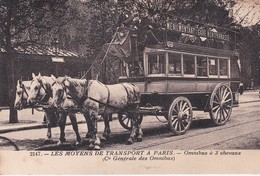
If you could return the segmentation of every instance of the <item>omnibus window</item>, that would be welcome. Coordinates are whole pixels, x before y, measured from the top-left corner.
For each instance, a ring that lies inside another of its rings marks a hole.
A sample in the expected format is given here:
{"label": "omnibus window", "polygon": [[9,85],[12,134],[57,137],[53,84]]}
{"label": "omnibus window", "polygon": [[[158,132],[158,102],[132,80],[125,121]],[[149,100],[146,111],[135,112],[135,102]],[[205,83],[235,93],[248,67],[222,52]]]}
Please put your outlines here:
{"label": "omnibus window", "polygon": [[183,55],[183,64],[184,74],[190,74],[194,75],[195,73],[195,56],[187,55]]}
{"label": "omnibus window", "polygon": [[148,69],[149,67],[148,73],[151,74],[164,74],[165,72],[165,54],[148,54],[148,62],[149,66]]}
{"label": "omnibus window", "polygon": [[209,67],[209,75],[218,75],[218,59],[216,58],[210,58],[208,59]]}
{"label": "omnibus window", "polygon": [[207,76],[207,58],[205,57],[197,56],[197,76]]}
{"label": "omnibus window", "polygon": [[181,75],[181,54],[171,53],[170,52],[168,56],[169,58],[169,63],[168,68],[169,70],[169,74],[180,75]]}
{"label": "omnibus window", "polygon": [[228,76],[228,60],[226,59],[219,59],[219,63],[221,65],[219,67],[220,71],[218,72],[220,72],[220,76]]}

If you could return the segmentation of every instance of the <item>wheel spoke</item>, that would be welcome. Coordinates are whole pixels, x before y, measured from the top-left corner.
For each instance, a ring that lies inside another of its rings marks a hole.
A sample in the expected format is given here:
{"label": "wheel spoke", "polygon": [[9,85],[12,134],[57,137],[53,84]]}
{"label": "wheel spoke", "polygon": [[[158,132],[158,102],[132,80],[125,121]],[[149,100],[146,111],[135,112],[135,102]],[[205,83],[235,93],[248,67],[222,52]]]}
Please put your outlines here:
{"label": "wheel spoke", "polygon": [[[178,114],[177,109],[176,111],[175,106],[172,110],[177,114]],[[173,113],[173,112],[172,111],[172,113]]]}
{"label": "wheel spoke", "polygon": [[178,126],[179,132],[182,131],[181,125],[181,121],[179,121]]}
{"label": "wheel spoke", "polygon": [[213,99],[217,99],[217,101],[220,101],[219,97],[217,93],[217,91]]}
{"label": "wheel spoke", "polygon": [[214,117],[217,121],[218,117],[218,114],[220,110],[220,108],[218,109],[217,110],[215,113]]}
{"label": "wheel spoke", "polygon": [[174,125],[178,120],[178,118],[174,119],[172,122],[172,126],[174,126]]}
{"label": "wheel spoke", "polygon": [[182,121],[181,124],[181,125],[183,129],[183,131],[186,127],[183,123]]}
{"label": "wheel spoke", "polygon": [[229,115],[229,111],[228,111],[225,109],[223,109],[227,116],[228,118]]}
{"label": "wheel spoke", "polygon": [[220,105],[220,102],[213,101],[213,103]]}
{"label": "wheel spoke", "polygon": [[232,99],[227,99],[229,100],[225,100],[224,103],[227,104],[229,104],[227,103],[232,101]]}
{"label": "wheel spoke", "polygon": [[222,112],[222,117],[223,121],[222,122],[226,120],[226,117],[224,113],[224,110],[220,111]]}
{"label": "wheel spoke", "polygon": [[190,109],[189,105],[184,111],[183,109],[183,113],[186,113],[189,109],[190,111]]}
{"label": "wheel spoke", "polygon": [[182,111],[183,103],[181,100],[179,103],[179,112],[181,112]]}
{"label": "wheel spoke", "polygon": [[129,126],[130,118],[128,118],[126,125]]}
{"label": "wheel spoke", "polygon": [[218,108],[220,108],[219,104],[218,106],[217,104],[216,106],[212,108],[212,112],[213,111]]}
{"label": "wheel spoke", "polygon": [[225,100],[231,93],[229,91],[224,97],[223,99]]}
{"label": "wheel spoke", "polygon": [[225,96],[227,92],[227,88],[224,88],[224,93],[223,91],[222,98],[223,96],[225,100]]}
{"label": "wheel spoke", "polygon": [[187,106],[187,102],[184,102],[184,106],[183,104],[181,111],[183,111],[183,113],[186,106]]}
{"label": "wheel spoke", "polygon": [[177,132],[179,130],[177,129],[179,124],[178,122],[179,122],[177,118],[175,125],[174,124],[174,128]]}
{"label": "wheel spoke", "polygon": [[218,122],[221,122],[222,118],[222,111],[220,108],[219,115],[220,119],[219,117]]}
{"label": "wheel spoke", "polygon": [[180,108],[179,101],[176,105],[177,110],[176,108],[178,114],[179,111],[180,113]]}
{"label": "wheel spoke", "polygon": [[171,117],[174,119],[178,117],[178,115],[172,115]]}

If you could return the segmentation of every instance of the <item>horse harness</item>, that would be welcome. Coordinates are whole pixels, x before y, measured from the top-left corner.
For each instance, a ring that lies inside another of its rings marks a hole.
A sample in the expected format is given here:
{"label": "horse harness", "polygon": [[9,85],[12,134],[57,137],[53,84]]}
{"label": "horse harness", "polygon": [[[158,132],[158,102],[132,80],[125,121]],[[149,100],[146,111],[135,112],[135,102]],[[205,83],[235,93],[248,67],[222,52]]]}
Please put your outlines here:
{"label": "horse harness", "polygon": [[20,87],[22,90],[23,91],[21,97],[22,100],[26,98],[24,98],[24,92],[27,96],[28,97],[29,96],[28,92],[27,92],[25,87],[24,84],[20,84]]}
{"label": "horse harness", "polygon": [[[41,80],[38,80],[38,81],[40,84],[40,88],[38,90],[36,97],[38,97],[40,93],[40,90],[42,87],[45,92],[45,94],[39,102],[47,102],[48,101],[51,96],[52,98],[52,94],[50,88],[49,90],[46,88],[45,87]],[[32,81],[33,83],[33,80]]]}
{"label": "horse harness", "polygon": [[[121,111],[125,111],[125,109],[119,108],[109,104],[110,98],[110,94],[111,94],[109,89],[107,85],[104,85],[106,88],[108,92],[108,94],[107,98],[106,103],[100,101],[94,98],[89,96],[88,93],[89,88],[92,84],[94,82],[89,82],[88,78],[86,81],[87,81],[84,87],[84,90],[85,94],[78,100],[76,100],[79,108],[82,108],[84,102],[88,99],[89,99],[98,103],[105,106],[105,110],[104,111],[105,113],[108,107],[116,109]],[[130,100],[131,98],[129,92],[124,84],[121,83],[121,84],[124,88],[127,94],[127,99]],[[68,97],[72,99],[74,98],[70,97]],[[66,90],[66,85],[65,88]]]}

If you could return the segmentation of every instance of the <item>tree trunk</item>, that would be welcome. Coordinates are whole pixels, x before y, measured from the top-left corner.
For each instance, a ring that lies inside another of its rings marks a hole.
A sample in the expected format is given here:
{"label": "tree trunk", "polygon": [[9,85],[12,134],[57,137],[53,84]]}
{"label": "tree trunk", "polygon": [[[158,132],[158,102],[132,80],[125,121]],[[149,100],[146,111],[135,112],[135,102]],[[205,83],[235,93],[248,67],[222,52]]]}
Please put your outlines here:
{"label": "tree trunk", "polygon": [[9,117],[9,123],[18,123],[18,121],[17,110],[15,110],[14,105],[16,93],[15,88],[16,90],[15,83],[15,70],[14,57],[12,57],[12,53],[10,52],[9,54],[8,51],[6,56],[7,70],[8,86],[9,102],[9,106],[10,110]]}

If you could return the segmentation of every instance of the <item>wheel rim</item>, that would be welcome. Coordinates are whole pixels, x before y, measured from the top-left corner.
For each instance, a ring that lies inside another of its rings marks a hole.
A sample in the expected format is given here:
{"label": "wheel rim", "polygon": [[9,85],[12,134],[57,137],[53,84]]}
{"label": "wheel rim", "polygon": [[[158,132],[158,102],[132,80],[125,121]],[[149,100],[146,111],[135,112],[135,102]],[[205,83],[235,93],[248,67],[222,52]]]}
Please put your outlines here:
{"label": "wheel rim", "polygon": [[183,134],[188,130],[191,124],[192,120],[193,113],[192,111],[192,107],[190,102],[187,98],[183,97],[177,97],[173,102],[169,110],[168,118],[168,122],[173,133],[178,135]]}
{"label": "wheel rim", "polygon": [[231,89],[226,85],[225,84],[221,84],[215,88],[211,96],[210,103],[210,114],[211,118],[216,125],[222,125],[226,123],[230,117],[231,115],[233,103],[233,97]]}

